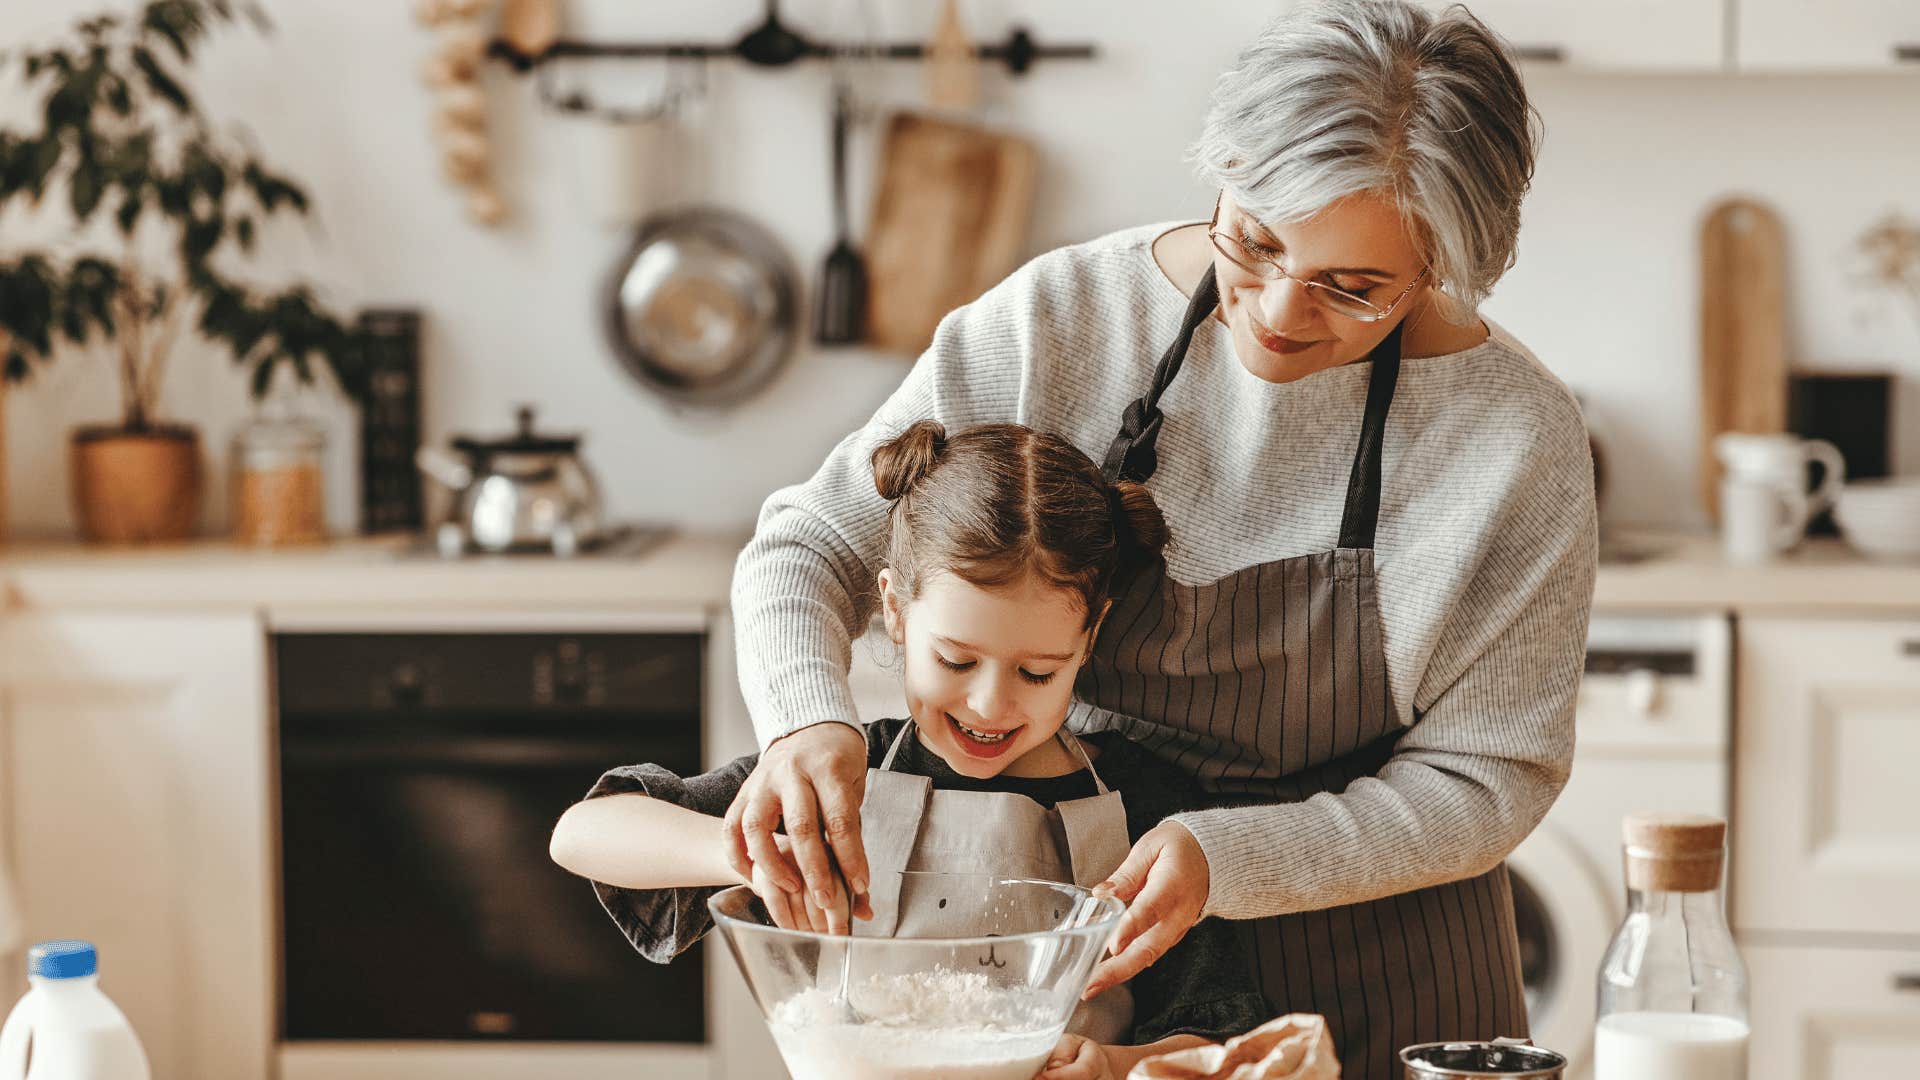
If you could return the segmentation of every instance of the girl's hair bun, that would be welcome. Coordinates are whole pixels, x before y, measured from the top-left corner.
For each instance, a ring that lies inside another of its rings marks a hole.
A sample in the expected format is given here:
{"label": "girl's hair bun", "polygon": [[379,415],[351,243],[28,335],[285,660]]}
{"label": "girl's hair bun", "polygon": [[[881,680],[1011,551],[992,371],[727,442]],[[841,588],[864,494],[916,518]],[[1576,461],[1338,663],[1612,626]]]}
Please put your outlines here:
{"label": "girl's hair bun", "polygon": [[1123,552],[1151,555],[1159,555],[1168,543],[1170,535],[1165,518],[1147,488],[1139,482],[1122,479],[1112,485],[1110,498],[1113,508],[1116,537]]}
{"label": "girl's hair bun", "polygon": [[891,501],[900,499],[915,488],[933,468],[946,446],[946,432],[943,425],[933,420],[921,420],[874,450],[871,460],[876,488],[881,496]]}

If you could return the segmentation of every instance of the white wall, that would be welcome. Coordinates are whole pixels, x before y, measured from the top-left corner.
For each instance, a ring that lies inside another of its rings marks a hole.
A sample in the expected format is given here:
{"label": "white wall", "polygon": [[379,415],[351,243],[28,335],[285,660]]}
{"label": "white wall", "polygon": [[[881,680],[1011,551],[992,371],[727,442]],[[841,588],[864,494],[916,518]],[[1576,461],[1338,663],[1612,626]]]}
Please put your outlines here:
{"label": "white wall", "polygon": [[[582,219],[563,123],[533,104],[531,83],[489,70],[499,175],[516,218],[497,232],[469,225],[438,169],[429,136],[429,98],[417,75],[431,41],[400,0],[269,1],[279,31],[267,40],[231,32],[199,72],[207,106],[250,129],[271,160],[309,184],[320,226],[275,234],[274,269],[290,266],[315,276],[339,304],[408,303],[428,311],[427,433],[504,430],[516,402],[537,402],[548,427],[582,431],[615,515],[744,525],[769,489],[798,479],[897,382],[907,358],[804,347],[776,385],[748,404],[714,415],[677,413],[626,379],[599,336],[597,298],[624,235]],[[1773,201],[1788,222],[1794,356],[1824,366],[1895,362],[1920,373],[1920,330],[1897,309],[1868,320],[1846,272],[1847,245],[1865,223],[1892,206],[1920,213],[1920,153],[1909,138],[1920,82],[1896,77],[1748,78],[1604,76],[1536,70],[1528,78],[1549,129],[1516,266],[1487,309],[1591,400],[1617,479],[1606,514],[1614,522],[1694,523],[1698,221],[1708,201],[1736,189]],[[1030,244],[1034,252],[1135,223],[1204,215],[1211,200],[1181,161],[1215,75],[1271,9],[1241,0],[1123,0],[1098,6],[972,0],[964,7],[976,33],[995,37],[1016,17],[1044,39],[1097,41],[1098,62],[1044,64],[1022,82],[989,73],[986,120],[1031,134],[1043,151],[1043,184]],[[810,280],[829,244],[826,73],[817,67],[768,73],[720,63],[711,69],[707,99],[687,117],[697,154],[677,170],[683,194],[739,208],[771,225]],[[65,431],[75,422],[112,418],[113,385],[101,357],[66,356],[10,399],[10,479],[14,519],[21,532],[66,531]],[[576,30],[597,35],[729,38],[759,15],[754,0],[646,6],[575,2]],[[187,346],[174,363],[164,407],[201,426],[218,451],[247,413],[242,379],[204,346]],[[35,37],[96,4],[75,0],[0,5],[0,47]],[[786,17],[801,26],[848,25],[855,0],[791,0]],[[891,37],[924,34],[935,5],[875,0]],[[909,106],[923,100],[914,68],[893,66],[880,96]],[[870,127],[855,145],[856,208],[864,208],[875,156]],[[0,224],[0,251],[50,228],[14,213]],[[632,92],[629,75],[580,74],[608,94]],[[1908,470],[1920,469],[1920,433],[1910,429],[1901,453]],[[347,486],[338,483],[336,515],[350,520]],[[217,467],[208,523],[221,519]]]}

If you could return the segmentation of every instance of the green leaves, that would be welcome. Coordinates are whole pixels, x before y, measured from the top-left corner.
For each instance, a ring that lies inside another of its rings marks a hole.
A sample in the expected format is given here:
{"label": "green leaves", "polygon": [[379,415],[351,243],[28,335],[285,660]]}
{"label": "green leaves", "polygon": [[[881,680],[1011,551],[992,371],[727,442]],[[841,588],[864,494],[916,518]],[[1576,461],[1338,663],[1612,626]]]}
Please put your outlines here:
{"label": "green leaves", "polygon": [[256,296],[211,274],[194,283],[204,302],[198,328],[204,336],[227,344],[237,363],[252,366],[253,390],[257,397],[270,386],[275,370],[281,363],[291,364],[302,382],[311,383],[315,376],[313,364],[316,360],[327,365],[341,385],[357,395],[360,384],[361,355],[356,333],[318,303],[306,286],[297,286],[272,295]]}
{"label": "green leaves", "polygon": [[252,190],[262,209],[271,214],[283,203],[290,205],[296,212],[305,213],[308,208],[308,199],[304,191],[291,181],[268,173],[257,162],[249,161],[243,171],[243,182]]}
{"label": "green leaves", "polygon": [[134,65],[144,77],[148,88],[157,96],[168,102],[181,114],[191,114],[193,106],[185,91],[159,63],[147,47],[135,45],[129,52]]}
{"label": "green leaves", "polygon": [[170,309],[182,309],[204,335],[251,369],[256,390],[265,389],[278,365],[290,364],[305,381],[324,363],[348,389],[358,388],[359,353],[353,333],[303,286],[259,295],[229,276],[231,264],[255,252],[267,218],[284,211],[308,213],[309,195],[294,179],[275,172],[236,140],[220,135],[201,118],[186,75],[213,27],[245,17],[264,30],[268,19],[255,0],[147,0],[132,13],[79,20],[65,42],[0,53],[0,74],[17,65],[37,106],[38,130],[0,130],[0,210],[19,198],[38,205],[45,189],[64,185],[64,205],[47,213],[70,213],[78,225],[106,212],[120,233],[144,250],[145,230],[163,229],[172,246],[170,266],[141,266],[136,284],[118,264],[120,244],[58,264],[40,252],[11,255],[0,235],[0,366],[7,378],[26,377],[33,359],[50,355],[57,343],[85,344],[98,332],[112,339],[123,322],[157,319]]}
{"label": "green leaves", "polygon": [[11,266],[0,262],[0,327],[12,340],[12,348],[18,348],[23,344],[44,357],[52,351],[52,333],[58,314],[55,308],[57,278],[44,256],[26,255]]}

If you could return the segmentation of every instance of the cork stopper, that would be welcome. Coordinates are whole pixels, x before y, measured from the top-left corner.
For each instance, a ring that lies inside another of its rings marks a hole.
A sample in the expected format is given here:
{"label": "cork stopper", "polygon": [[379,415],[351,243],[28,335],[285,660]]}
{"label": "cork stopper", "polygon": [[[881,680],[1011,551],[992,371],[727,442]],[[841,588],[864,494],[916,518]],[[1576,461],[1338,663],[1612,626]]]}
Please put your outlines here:
{"label": "cork stopper", "polygon": [[1724,861],[1726,821],[1710,815],[1643,812],[1630,815],[1622,823],[1626,876],[1629,887],[1641,891],[1707,892],[1719,889]]}

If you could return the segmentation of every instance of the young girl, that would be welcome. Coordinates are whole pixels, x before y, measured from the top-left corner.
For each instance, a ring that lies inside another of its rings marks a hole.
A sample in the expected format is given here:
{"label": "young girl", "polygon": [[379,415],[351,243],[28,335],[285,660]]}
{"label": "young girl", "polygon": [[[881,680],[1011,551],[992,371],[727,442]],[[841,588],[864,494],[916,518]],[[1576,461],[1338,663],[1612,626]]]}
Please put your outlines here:
{"label": "young girl", "polygon": [[[1088,457],[1059,437],[1011,424],[988,424],[947,437],[940,424],[924,420],[876,450],[872,459],[877,490],[894,503],[887,563],[877,581],[887,632],[904,653],[904,688],[910,719],[877,722],[866,729],[869,766],[862,820],[872,884],[852,933],[898,936],[968,936],[979,932],[979,915],[947,897],[919,896],[901,871],[944,870],[1097,884],[1117,868],[1134,840],[1168,816],[1203,801],[1191,779],[1113,732],[1078,738],[1063,728],[1074,681],[1107,609],[1113,575],[1130,560],[1155,557],[1167,539],[1166,526],[1149,493],[1137,483],[1110,484]],[[636,949],[653,961],[667,963],[712,927],[704,902],[719,887],[741,883],[725,859],[721,816],[757,762],[752,755],[687,780],[650,764],[611,769],[558,823],[551,844],[556,863],[593,881],[599,898]],[[1272,1015],[1225,925],[1206,919],[1135,980],[1083,1002],[1042,1077],[1053,1080],[1124,1076],[1138,1058],[1243,1033]],[[825,905],[757,879],[752,882],[778,925],[844,933],[845,895]]]}

